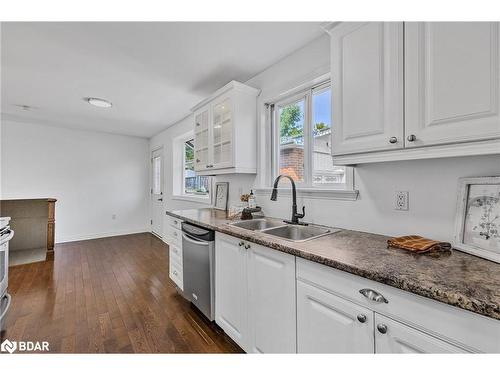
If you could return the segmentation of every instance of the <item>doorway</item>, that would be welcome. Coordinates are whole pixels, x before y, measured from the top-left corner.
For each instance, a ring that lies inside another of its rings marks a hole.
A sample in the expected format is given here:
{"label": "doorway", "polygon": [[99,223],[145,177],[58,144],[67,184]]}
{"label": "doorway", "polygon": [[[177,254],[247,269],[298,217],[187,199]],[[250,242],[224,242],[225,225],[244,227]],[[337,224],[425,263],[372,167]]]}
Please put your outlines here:
{"label": "doorway", "polygon": [[163,148],[160,148],[153,151],[151,155],[151,232],[162,239],[163,217],[163,200],[164,180],[163,176],[164,172],[163,167]]}

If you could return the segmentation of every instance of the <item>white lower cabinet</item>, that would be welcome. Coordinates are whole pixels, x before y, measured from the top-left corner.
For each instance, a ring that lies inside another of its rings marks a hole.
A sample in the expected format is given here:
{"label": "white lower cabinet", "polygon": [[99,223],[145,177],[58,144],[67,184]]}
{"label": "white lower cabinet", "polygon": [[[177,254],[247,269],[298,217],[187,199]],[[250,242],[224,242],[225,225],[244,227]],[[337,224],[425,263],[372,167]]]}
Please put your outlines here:
{"label": "white lower cabinet", "polygon": [[375,313],[375,323],[376,327],[375,334],[375,349],[376,353],[466,353],[467,352],[458,347],[413,328],[381,315]]}
{"label": "white lower cabinet", "polygon": [[248,266],[249,348],[248,352],[261,353],[296,353],[296,318],[295,309],[296,305],[295,288],[295,257],[291,255],[254,244],[247,244],[248,250]]}
{"label": "white lower cabinet", "polygon": [[296,353],[295,276],[295,256],[283,253],[220,233],[216,233],[216,268],[215,272],[216,292],[216,307],[215,314],[217,323],[225,332],[230,337],[248,353]]}
{"label": "white lower cabinet", "polygon": [[225,332],[229,336],[241,347],[246,350],[248,339],[247,323],[248,319],[247,274],[247,258],[246,251],[242,245],[243,241],[234,237],[221,234],[217,232],[216,235],[215,266],[215,318],[217,323]]}
{"label": "white lower cabinet", "polygon": [[297,283],[297,352],[302,353],[374,353],[374,337],[373,333],[374,323],[374,313],[370,310],[350,302],[300,280]]}
{"label": "white lower cabinet", "polygon": [[500,353],[500,321],[488,318],[357,276],[224,234],[216,232],[215,269],[215,315],[217,324],[243,349],[249,353],[455,353],[477,352]]}

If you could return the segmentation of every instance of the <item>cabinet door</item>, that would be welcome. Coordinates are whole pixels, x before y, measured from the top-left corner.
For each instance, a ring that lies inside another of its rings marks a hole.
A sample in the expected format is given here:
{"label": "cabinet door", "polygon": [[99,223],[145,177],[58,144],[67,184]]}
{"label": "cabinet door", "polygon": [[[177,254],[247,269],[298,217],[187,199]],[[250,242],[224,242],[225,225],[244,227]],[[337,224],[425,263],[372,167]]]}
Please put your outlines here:
{"label": "cabinet door", "polygon": [[399,149],[403,147],[403,23],[379,22],[353,23],[346,22],[336,27],[331,32],[331,56],[333,117],[332,148],[333,155],[339,155],[382,150]]}
{"label": "cabinet door", "polygon": [[405,23],[405,105],[406,147],[413,147],[487,139],[500,137],[499,94],[500,79],[499,74],[499,24],[495,22],[432,22],[428,23]]}
{"label": "cabinet door", "polygon": [[375,313],[375,322],[376,326],[375,335],[375,347],[376,353],[466,353],[460,348],[410,327]]}
{"label": "cabinet door", "polygon": [[254,244],[247,244],[248,250],[248,281],[249,303],[249,352],[262,353],[296,353],[296,308],[295,285],[295,256]]}
{"label": "cabinet door", "polygon": [[206,170],[210,164],[209,145],[210,134],[209,123],[209,107],[205,107],[194,114],[195,120],[195,140],[194,144],[195,162],[195,170],[197,171]]}
{"label": "cabinet door", "polygon": [[230,97],[225,98],[215,102],[212,106],[212,140],[211,144],[213,160],[211,169],[217,169],[231,167],[233,166],[233,132],[232,105]]}
{"label": "cabinet door", "polygon": [[243,242],[236,238],[218,233],[216,233],[215,268],[215,279],[216,289],[215,308],[216,322],[236,343],[246,350],[247,346],[247,297],[247,272],[246,251],[243,246],[238,245]]}
{"label": "cabinet door", "polygon": [[298,280],[297,285],[297,348],[299,353],[374,353],[374,337],[373,333],[374,325],[373,311],[367,309],[311,285]]}

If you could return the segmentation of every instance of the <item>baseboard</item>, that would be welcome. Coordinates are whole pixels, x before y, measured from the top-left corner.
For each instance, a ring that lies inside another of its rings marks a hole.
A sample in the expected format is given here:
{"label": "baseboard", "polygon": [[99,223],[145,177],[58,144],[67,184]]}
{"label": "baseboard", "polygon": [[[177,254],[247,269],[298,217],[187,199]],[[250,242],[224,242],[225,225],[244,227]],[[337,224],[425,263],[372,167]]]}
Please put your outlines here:
{"label": "baseboard", "polygon": [[128,230],[109,232],[100,233],[86,234],[77,236],[73,236],[58,238],[56,240],[56,244],[70,242],[78,241],[95,239],[109,237],[124,235],[135,234],[139,233],[150,232],[150,228],[141,228],[143,229]]}

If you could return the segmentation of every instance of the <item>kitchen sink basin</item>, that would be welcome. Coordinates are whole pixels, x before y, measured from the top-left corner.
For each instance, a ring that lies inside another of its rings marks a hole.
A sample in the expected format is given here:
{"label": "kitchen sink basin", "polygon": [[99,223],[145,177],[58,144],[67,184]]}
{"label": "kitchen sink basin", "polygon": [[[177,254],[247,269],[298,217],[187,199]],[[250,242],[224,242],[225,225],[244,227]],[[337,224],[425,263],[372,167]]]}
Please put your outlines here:
{"label": "kitchen sink basin", "polygon": [[288,225],[262,230],[262,233],[268,234],[288,240],[296,242],[301,242],[314,239],[319,237],[339,231],[338,229],[333,229],[322,227],[310,225],[306,226],[296,225]]}
{"label": "kitchen sink basin", "polygon": [[240,228],[257,231],[261,231],[266,229],[273,228],[285,225],[283,221],[266,219],[255,219],[242,221],[230,224]]}

